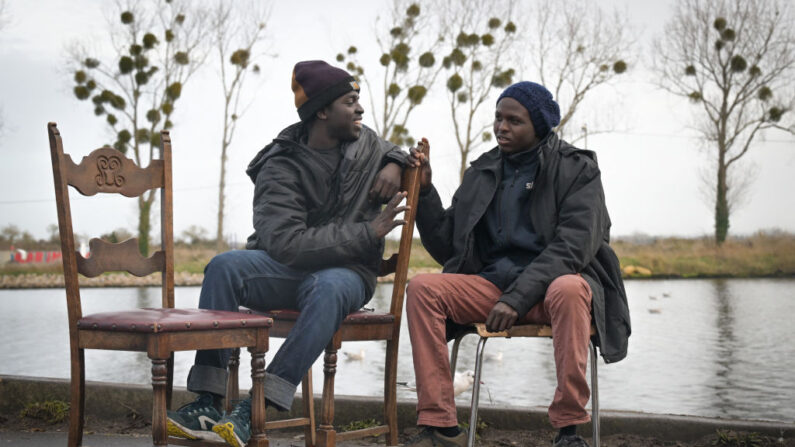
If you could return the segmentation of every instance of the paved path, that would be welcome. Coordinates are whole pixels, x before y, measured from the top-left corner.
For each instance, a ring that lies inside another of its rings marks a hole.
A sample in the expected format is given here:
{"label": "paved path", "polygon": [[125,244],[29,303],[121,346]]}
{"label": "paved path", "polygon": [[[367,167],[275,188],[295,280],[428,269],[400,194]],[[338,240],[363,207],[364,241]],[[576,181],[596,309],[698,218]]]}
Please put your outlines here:
{"label": "paved path", "polygon": [[[0,432],[0,447],[64,447],[67,442],[67,434],[63,432]],[[152,446],[151,436],[132,435],[86,434],[83,438],[83,447],[131,447]],[[271,437],[270,442],[270,447],[304,447],[303,439],[277,438]],[[347,447],[369,445],[383,445],[383,443],[373,444],[359,441],[357,442],[338,442],[337,445],[341,447]]]}

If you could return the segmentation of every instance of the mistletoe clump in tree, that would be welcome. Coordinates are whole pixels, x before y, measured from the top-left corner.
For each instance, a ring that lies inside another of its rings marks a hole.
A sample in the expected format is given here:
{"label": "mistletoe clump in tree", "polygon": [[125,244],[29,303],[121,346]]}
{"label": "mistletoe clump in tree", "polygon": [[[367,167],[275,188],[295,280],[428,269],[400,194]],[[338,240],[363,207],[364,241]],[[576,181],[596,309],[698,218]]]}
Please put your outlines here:
{"label": "mistletoe clump in tree", "polygon": [[212,11],[211,18],[211,28],[213,32],[212,43],[220,65],[219,76],[224,98],[223,131],[221,145],[220,167],[216,237],[216,249],[220,251],[227,246],[224,241],[224,224],[226,193],[226,164],[229,152],[238,124],[245,113],[252,99],[244,100],[241,104],[241,97],[249,73],[260,74],[260,66],[256,61],[260,55],[259,48],[266,38],[265,29],[271,12],[257,1],[231,3],[219,0]]}
{"label": "mistletoe clump in tree", "polygon": [[[441,68],[434,54],[439,44],[439,36],[431,22],[432,18],[431,14],[423,14],[419,4],[414,2],[406,6],[404,1],[396,0],[389,17],[390,24],[385,27],[376,22],[376,40],[382,53],[378,60],[382,72],[378,75],[369,75],[372,71],[368,69],[367,74],[358,57],[358,50],[356,46],[350,46],[345,54],[341,53],[337,55],[337,62],[346,62],[346,69],[359,78],[366,86],[375,121],[375,130],[381,137],[399,145],[411,145],[415,140],[410,136],[407,124],[410,114],[425,99]],[[373,89],[379,76],[381,85],[378,89]],[[381,107],[376,107],[379,100]]]}
{"label": "mistletoe clump in tree", "polygon": [[[533,3],[534,8],[527,26],[527,40],[534,43],[524,52],[529,70],[533,77],[551,90],[563,113],[555,132],[562,138],[574,144],[588,134],[607,132],[611,124],[597,122],[605,115],[605,104],[601,103],[596,106],[585,101],[599,88],[612,82],[626,73],[631,64],[628,59],[635,55],[634,42],[636,37],[629,25],[627,15],[616,10],[609,14],[595,2],[584,0],[563,0],[551,3],[538,0]],[[577,112],[586,112],[589,122],[595,122],[596,126],[587,127],[585,115]]]}
{"label": "mistletoe clump in tree", "polygon": [[736,163],[747,154],[762,130],[773,129],[794,133],[792,111],[795,100],[795,90],[791,81],[795,71],[795,35],[792,24],[795,20],[790,4],[786,2],[759,0],[681,0],[673,18],[666,26],[664,35],[655,42],[656,55],[655,67],[660,76],[659,83],[665,89],[688,100],[697,107],[698,131],[715,156],[713,194],[715,229],[715,240],[719,244],[725,241],[730,225],[730,213],[749,184],[747,175],[737,169]]}
{"label": "mistletoe clump in tree", "polygon": [[[108,31],[115,48],[111,57],[103,58],[88,54],[84,49],[74,49],[70,55],[74,82],[73,93],[78,100],[91,102],[96,116],[104,120],[113,133],[115,140],[112,146],[131,157],[140,165],[149,162],[160,143],[159,129],[171,129],[175,105],[180,98],[186,83],[205,57],[198,49],[205,35],[201,21],[202,15],[199,11],[193,11],[173,5],[171,1],[161,2],[140,2],[122,7],[114,16],[118,19],[109,23]],[[149,251],[150,211],[155,198],[154,189],[138,197],[139,218],[138,227],[138,242],[141,253],[146,256]]]}
{"label": "mistletoe clump in tree", "polygon": [[[492,120],[483,118],[477,114],[480,108],[489,97],[493,89],[501,89],[511,85],[516,70],[504,65],[516,40],[517,26],[510,20],[512,4],[502,5],[487,5],[480,1],[469,0],[452,4],[446,29],[459,31],[447,40],[450,50],[441,63],[449,74],[446,84],[451,115],[454,125],[456,142],[460,153],[460,163],[459,180],[463,179],[470,154],[482,144],[490,141],[493,137],[490,131]],[[500,11],[500,16],[489,15]]]}

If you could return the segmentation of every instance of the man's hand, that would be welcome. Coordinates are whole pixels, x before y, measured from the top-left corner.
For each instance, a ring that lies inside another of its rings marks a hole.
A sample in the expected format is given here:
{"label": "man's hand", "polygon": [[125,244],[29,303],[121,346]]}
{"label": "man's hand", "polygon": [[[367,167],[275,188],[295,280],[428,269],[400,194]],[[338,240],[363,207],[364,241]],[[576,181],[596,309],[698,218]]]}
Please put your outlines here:
{"label": "man's hand", "polygon": [[402,169],[397,163],[389,162],[379,171],[374,180],[373,185],[367,196],[371,202],[384,203],[392,197],[399,191],[401,180]]}
{"label": "man's hand", "polygon": [[509,305],[502,302],[497,302],[490,312],[486,320],[486,329],[491,332],[498,332],[510,329],[518,319],[518,313]]}
{"label": "man's hand", "polygon": [[370,224],[376,235],[379,239],[385,237],[393,228],[406,223],[405,220],[399,219],[395,219],[396,215],[409,209],[409,206],[398,206],[403,199],[407,196],[407,192],[397,192],[392,198],[381,212]]}
{"label": "man's hand", "polygon": [[423,191],[427,190],[432,184],[432,172],[428,157],[425,153],[421,152],[419,146],[430,147],[427,139],[423,138],[419,144],[418,142],[418,147],[411,148],[408,163],[413,166],[420,168],[420,189]]}

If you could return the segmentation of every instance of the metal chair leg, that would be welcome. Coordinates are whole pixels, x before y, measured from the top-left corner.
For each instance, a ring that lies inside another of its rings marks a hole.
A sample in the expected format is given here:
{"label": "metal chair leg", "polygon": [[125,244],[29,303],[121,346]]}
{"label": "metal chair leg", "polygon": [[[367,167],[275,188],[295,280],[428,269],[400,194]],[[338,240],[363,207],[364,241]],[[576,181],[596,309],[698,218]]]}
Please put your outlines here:
{"label": "metal chair leg", "polygon": [[458,353],[461,341],[466,334],[461,334],[455,338],[452,351],[451,356],[450,362],[451,374],[454,379],[455,373],[457,361]]}
{"label": "metal chair leg", "polygon": [[593,438],[593,447],[599,447],[600,443],[600,424],[599,403],[598,380],[597,366],[598,358],[596,348],[593,342],[590,342],[589,346],[590,350],[591,364],[591,382],[592,416]]}
{"label": "metal chair leg", "polygon": [[484,337],[481,337],[478,343],[476,353],[476,360],[474,376],[474,380],[470,412],[470,420],[467,444],[468,447],[473,447],[477,428],[477,419],[482,366],[482,360],[485,344],[488,339]]}

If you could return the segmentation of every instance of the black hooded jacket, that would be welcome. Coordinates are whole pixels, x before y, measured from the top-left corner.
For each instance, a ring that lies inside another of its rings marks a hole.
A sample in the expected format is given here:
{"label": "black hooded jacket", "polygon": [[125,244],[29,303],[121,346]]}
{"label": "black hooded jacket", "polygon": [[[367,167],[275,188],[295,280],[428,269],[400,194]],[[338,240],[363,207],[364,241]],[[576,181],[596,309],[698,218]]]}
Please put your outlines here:
{"label": "black hooded jacket", "polygon": [[[609,245],[610,224],[595,153],[577,148],[551,134],[539,146],[538,168],[532,192],[532,206],[521,211],[530,219],[543,249],[504,291],[500,299],[523,316],[536,304],[543,300],[548,286],[558,276],[581,273],[591,287],[593,294],[592,311],[601,353],[606,362],[619,361],[626,356],[629,336],[631,332],[629,312],[618,259]],[[443,265],[445,273],[478,274],[484,267],[475,239],[475,228],[486,212],[497,191],[502,155],[498,147],[480,156],[467,170],[449,208],[444,209],[434,187],[420,195],[416,220],[423,244],[432,256]]]}
{"label": "black hooded jacket", "polygon": [[350,268],[364,279],[369,297],[374,292],[380,259],[383,253],[384,241],[376,236],[369,223],[380,213],[381,204],[369,201],[367,196],[372,183],[380,168],[391,161],[405,166],[406,156],[397,146],[378,137],[370,128],[363,127],[359,139],[341,145],[342,156],[336,169],[331,170],[318,159],[317,153],[302,142],[304,127],[300,122],[285,129],[250,162],[246,172],[255,184],[253,204],[253,224],[255,231],[248,239],[246,249],[263,249],[275,260],[296,269],[311,271],[334,267]]}

